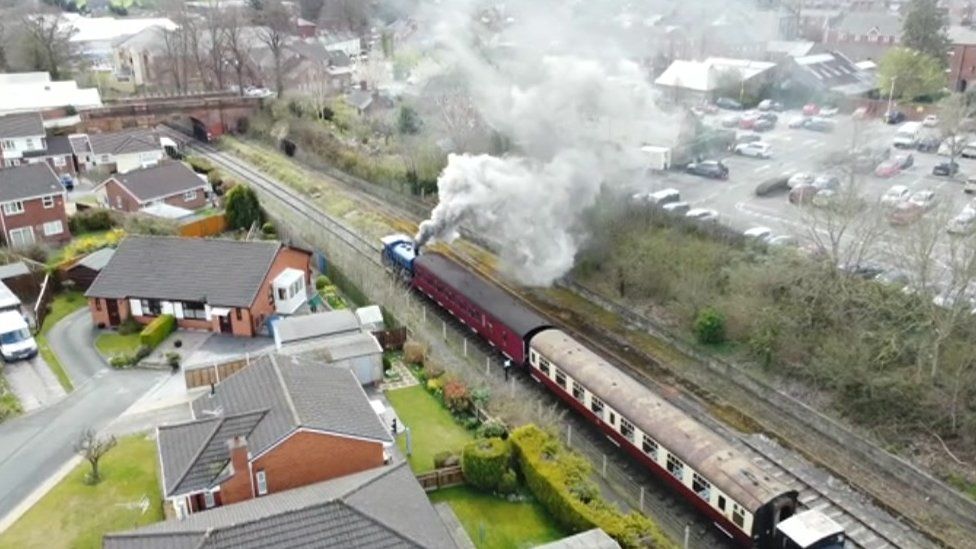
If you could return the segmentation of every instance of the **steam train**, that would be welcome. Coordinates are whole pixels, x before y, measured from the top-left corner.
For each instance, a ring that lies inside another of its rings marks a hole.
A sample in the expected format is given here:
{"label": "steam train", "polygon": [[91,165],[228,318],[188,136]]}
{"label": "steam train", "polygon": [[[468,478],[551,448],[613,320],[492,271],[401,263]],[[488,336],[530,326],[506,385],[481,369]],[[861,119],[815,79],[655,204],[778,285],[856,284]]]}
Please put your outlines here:
{"label": "steam train", "polygon": [[531,377],[557,396],[687,500],[741,546],[765,549],[837,549],[844,546],[845,536],[842,526],[818,511],[798,511],[798,493],[755,465],[751,460],[712,431],[531,310],[496,285],[490,283],[445,256],[435,252],[420,253],[412,238],[398,233],[381,239],[383,264],[504,355],[528,371]]}

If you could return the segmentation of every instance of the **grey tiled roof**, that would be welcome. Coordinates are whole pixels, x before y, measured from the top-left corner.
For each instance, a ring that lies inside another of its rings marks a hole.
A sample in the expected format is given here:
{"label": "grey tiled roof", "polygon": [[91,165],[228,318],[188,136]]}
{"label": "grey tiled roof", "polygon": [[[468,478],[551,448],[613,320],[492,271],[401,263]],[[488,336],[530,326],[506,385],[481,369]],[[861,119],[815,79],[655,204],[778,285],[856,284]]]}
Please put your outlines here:
{"label": "grey tiled roof", "polygon": [[87,292],[86,296],[118,299],[134,297],[189,301],[203,301],[213,306],[236,307],[250,307],[282,244],[275,241],[241,241],[221,239],[128,236],[121,242],[112,258],[100,273]]}
{"label": "grey tiled roof", "polygon": [[258,359],[249,366],[216,386],[214,394],[202,396],[192,403],[195,421],[159,429],[159,444],[166,495],[170,496],[198,491],[219,484],[221,472],[229,459],[226,442],[235,436],[245,436],[250,453],[257,456],[300,427],[392,443],[391,437],[373,410],[359,383],[350,371],[309,360],[304,361],[282,356],[267,356]]}
{"label": "grey tiled roof", "polygon": [[46,134],[43,125],[43,120],[39,112],[27,112],[0,116],[0,138],[8,138],[42,136]]}
{"label": "grey tiled roof", "polygon": [[876,27],[880,36],[900,36],[902,29],[901,19],[899,15],[887,12],[863,11],[851,11],[844,14],[842,18],[835,26],[838,30],[852,34],[865,35]]}
{"label": "grey tiled roof", "polygon": [[404,461],[395,466],[377,468],[327,481],[193,514],[183,519],[161,522],[138,529],[105,536],[103,546],[107,549],[163,549],[188,547],[213,548],[243,548],[339,547],[353,549],[407,547],[449,549],[457,547]]}
{"label": "grey tiled roof", "polygon": [[45,161],[22,166],[0,169],[0,203],[63,193],[64,189],[51,167]]}
{"label": "grey tiled roof", "polygon": [[113,155],[145,152],[161,150],[159,137],[153,131],[146,129],[134,129],[115,132],[89,135],[90,146],[94,154],[98,155],[109,154]]}
{"label": "grey tiled roof", "polygon": [[24,262],[20,261],[4,265],[0,265],[0,280],[30,274],[30,271]]}
{"label": "grey tiled roof", "polygon": [[208,184],[203,180],[191,169],[181,162],[171,161],[154,166],[133,170],[126,173],[113,175],[109,180],[114,180],[123,186],[142,203],[148,202],[183,193],[190,190],[206,188]]}
{"label": "grey tiled roof", "polygon": [[73,134],[69,136],[69,142],[73,153],[77,155],[83,155],[91,152],[91,144],[87,134]]}

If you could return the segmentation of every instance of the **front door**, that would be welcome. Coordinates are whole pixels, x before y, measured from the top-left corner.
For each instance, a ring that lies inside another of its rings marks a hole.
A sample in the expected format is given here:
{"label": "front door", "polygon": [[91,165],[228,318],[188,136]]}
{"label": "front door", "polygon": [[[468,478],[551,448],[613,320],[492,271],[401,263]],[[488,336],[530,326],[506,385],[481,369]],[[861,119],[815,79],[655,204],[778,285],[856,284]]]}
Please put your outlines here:
{"label": "front door", "polygon": [[115,299],[106,299],[106,309],[108,314],[109,322],[109,326],[116,326],[120,324],[120,319],[118,303]]}
{"label": "front door", "polygon": [[223,315],[218,317],[219,321],[220,333],[232,333],[232,329],[230,316],[229,312],[227,315]]}

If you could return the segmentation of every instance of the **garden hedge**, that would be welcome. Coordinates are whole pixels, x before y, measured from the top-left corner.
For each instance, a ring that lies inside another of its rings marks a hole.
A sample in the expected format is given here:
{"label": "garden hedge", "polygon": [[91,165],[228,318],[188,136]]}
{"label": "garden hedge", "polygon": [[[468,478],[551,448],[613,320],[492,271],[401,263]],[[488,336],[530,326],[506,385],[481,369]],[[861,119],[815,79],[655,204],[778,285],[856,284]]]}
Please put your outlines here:
{"label": "garden hedge", "polygon": [[213,163],[204,157],[196,156],[189,156],[185,160],[196,173],[208,174],[215,169]]}
{"label": "garden hedge", "polygon": [[499,438],[486,438],[476,440],[464,446],[461,456],[461,465],[466,482],[480,489],[488,491],[495,491],[501,482],[503,477],[510,468],[512,455],[510,443]]}
{"label": "garden hedge", "polygon": [[645,547],[670,548],[675,547],[651,520],[635,512],[625,515],[602,499],[589,477],[591,467],[582,457],[564,448],[558,441],[535,425],[529,424],[513,430],[509,436],[517,462],[529,489],[557,522],[572,532],[581,532],[597,527],[602,529],[624,547]]}
{"label": "garden hedge", "polygon": [[159,316],[147,325],[143,329],[140,333],[140,343],[145,346],[154,349],[170,334],[176,329],[176,320],[174,316],[170,314],[165,314]]}

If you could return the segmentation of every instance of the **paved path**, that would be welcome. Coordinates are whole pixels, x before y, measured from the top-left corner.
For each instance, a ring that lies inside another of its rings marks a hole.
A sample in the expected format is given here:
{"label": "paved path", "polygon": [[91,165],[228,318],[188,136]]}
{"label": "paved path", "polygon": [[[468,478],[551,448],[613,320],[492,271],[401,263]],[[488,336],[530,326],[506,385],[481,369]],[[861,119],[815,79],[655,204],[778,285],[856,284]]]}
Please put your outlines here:
{"label": "paved path", "polygon": [[87,309],[82,309],[60,321],[48,335],[50,344],[75,384],[76,390],[51,406],[0,424],[0,520],[74,456],[73,445],[80,432],[87,428],[102,429],[151,388],[170,375],[163,372],[139,370],[116,371],[107,366],[91,345],[92,324]]}
{"label": "paved path", "polygon": [[4,375],[9,383],[11,389],[19,400],[25,412],[30,412],[50,405],[66,395],[65,391],[43,358],[39,355],[28,361],[18,361],[4,365]]}

